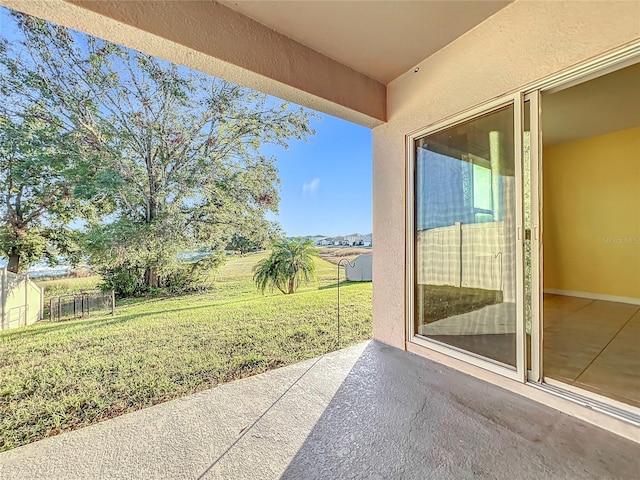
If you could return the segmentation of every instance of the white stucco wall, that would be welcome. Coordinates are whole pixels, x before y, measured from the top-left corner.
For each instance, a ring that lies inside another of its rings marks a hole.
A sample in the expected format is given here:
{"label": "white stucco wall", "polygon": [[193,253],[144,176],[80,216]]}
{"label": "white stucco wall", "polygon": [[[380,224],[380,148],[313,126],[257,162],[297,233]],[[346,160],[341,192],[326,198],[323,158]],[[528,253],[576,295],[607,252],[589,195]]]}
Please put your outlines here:
{"label": "white stucco wall", "polygon": [[418,73],[408,72],[387,86],[387,123],[373,129],[373,233],[377,240],[373,269],[380,272],[373,286],[374,338],[400,348],[405,346],[405,135],[469,108],[566,69],[618,47],[640,39],[640,1],[586,2],[545,2],[517,1],[420,64]]}

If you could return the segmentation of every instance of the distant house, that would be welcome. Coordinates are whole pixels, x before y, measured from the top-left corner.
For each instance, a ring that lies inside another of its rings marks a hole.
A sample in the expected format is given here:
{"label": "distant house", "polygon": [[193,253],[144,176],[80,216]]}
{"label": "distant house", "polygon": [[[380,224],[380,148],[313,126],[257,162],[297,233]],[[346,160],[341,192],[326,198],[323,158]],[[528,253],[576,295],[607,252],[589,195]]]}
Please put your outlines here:
{"label": "distant house", "polygon": [[344,237],[345,239],[346,244],[350,246],[360,245],[361,239],[361,238],[360,234],[356,233]]}
{"label": "distant house", "polygon": [[327,237],[323,235],[316,235],[312,237],[309,237],[310,240],[314,242],[315,245],[322,245],[322,243]]}
{"label": "distant house", "polygon": [[324,238],[320,240],[319,239],[318,245],[323,246],[333,245],[333,238]]}
{"label": "distant house", "polygon": [[361,240],[362,246],[369,247],[373,246],[372,245],[372,234],[367,234],[369,235],[363,235],[361,238]]}
{"label": "distant house", "polygon": [[343,245],[345,241],[345,238],[341,236],[336,236],[338,237],[334,237],[333,241],[333,245],[336,246]]}

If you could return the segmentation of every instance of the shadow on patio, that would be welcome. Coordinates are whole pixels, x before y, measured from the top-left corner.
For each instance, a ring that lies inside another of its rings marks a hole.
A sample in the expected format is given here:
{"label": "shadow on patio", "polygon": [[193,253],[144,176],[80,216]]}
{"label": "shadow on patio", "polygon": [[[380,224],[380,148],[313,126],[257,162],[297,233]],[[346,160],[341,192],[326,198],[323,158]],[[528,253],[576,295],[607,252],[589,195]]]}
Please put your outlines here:
{"label": "shadow on patio", "polygon": [[520,396],[432,362],[372,341],[130,414],[0,454],[0,478],[127,478],[340,479],[351,478],[418,479],[503,478],[507,479],[582,478],[633,478],[639,469],[638,445]]}

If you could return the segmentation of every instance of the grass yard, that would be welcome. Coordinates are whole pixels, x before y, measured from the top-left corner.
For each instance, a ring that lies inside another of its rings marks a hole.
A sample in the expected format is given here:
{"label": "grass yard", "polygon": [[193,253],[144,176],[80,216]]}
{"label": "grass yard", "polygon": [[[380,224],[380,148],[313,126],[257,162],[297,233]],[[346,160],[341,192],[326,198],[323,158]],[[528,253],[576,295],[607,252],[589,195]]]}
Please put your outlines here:
{"label": "grass yard", "polygon": [[[213,387],[219,384],[317,356],[336,348],[336,266],[317,258],[319,284],[302,287],[295,295],[269,294],[263,296],[256,291],[251,279],[251,267],[266,254],[261,253],[230,260],[218,273],[215,288],[207,293],[171,298],[148,299],[119,306],[115,317],[93,318],[54,324],[45,323],[0,333],[0,452],[61,432],[78,428],[145,407]],[[341,348],[372,337],[372,283],[341,283]]]}

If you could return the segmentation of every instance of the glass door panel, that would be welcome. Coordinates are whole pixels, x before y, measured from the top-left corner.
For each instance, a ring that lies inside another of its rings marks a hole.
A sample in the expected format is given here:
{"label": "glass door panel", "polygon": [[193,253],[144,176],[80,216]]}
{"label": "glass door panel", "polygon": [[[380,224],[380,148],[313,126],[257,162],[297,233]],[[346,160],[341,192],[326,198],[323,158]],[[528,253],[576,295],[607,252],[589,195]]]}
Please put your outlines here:
{"label": "glass door panel", "polygon": [[519,326],[521,297],[518,273],[522,253],[521,239],[515,238],[522,220],[518,212],[520,201],[519,169],[516,163],[516,129],[520,127],[513,104],[468,121],[422,137],[415,140],[414,219],[414,334],[474,354],[515,369],[520,362],[521,351],[517,337],[523,333]]}

